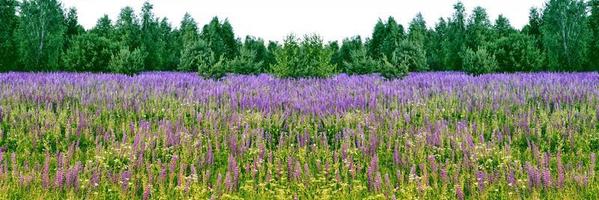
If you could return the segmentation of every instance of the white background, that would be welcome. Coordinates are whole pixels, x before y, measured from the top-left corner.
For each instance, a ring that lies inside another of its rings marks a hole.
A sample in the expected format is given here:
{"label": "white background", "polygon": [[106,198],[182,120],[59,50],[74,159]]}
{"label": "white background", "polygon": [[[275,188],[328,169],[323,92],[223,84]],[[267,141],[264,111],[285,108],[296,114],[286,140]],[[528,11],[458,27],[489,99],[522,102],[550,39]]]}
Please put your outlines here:
{"label": "white background", "polygon": [[[237,36],[243,38],[247,35],[253,35],[269,40],[281,40],[290,33],[300,34],[317,33],[327,40],[337,40],[356,35],[360,35],[364,38],[369,37],[376,22],[379,18],[385,19],[389,16],[392,16],[407,29],[409,21],[419,12],[423,14],[429,27],[433,27],[440,17],[448,17],[452,15],[456,0],[369,0],[365,1],[351,0],[217,0],[210,1],[195,0],[150,0],[154,7],[154,14],[159,17],[167,17],[173,26],[178,26],[185,12],[189,12],[193,16],[200,28],[214,16],[221,18],[228,18]],[[63,0],[63,7],[74,7],[78,9],[80,23],[87,29],[92,28],[101,16],[108,14],[114,22],[121,8],[125,6],[132,6],[138,15],[144,0]],[[514,27],[520,28],[527,23],[530,7],[543,7],[545,0],[463,0],[468,14],[476,6],[483,6],[487,10],[492,21],[501,13],[509,18]]]}

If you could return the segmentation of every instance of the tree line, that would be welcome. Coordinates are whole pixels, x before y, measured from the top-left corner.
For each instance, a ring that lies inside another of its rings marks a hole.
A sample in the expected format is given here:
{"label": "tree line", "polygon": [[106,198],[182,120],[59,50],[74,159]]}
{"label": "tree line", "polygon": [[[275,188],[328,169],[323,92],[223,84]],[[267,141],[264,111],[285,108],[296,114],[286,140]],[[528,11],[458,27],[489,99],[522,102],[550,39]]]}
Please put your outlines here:
{"label": "tree line", "polygon": [[477,7],[468,15],[462,2],[455,3],[453,15],[447,18],[440,18],[434,27],[428,28],[422,14],[416,15],[406,28],[392,17],[377,22],[370,38],[362,39],[359,35],[340,41],[325,42],[316,34],[299,37],[290,34],[283,42],[268,41],[255,37],[237,38],[230,23],[215,17],[207,24],[200,28],[191,15],[186,14],[178,26],[174,28],[167,19],[156,17],[153,12],[153,5],[145,2],[139,14],[130,7],[123,8],[115,22],[106,15],[99,19],[93,28],[86,30],[79,24],[75,8],[64,9],[59,0],[0,0],[0,71],[50,71],[105,72],[135,74],[144,71],[174,71],[197,72],[205,77],[218,78],[230,73],[241,74],[272,73],[281,77],[325,77],[336,73],[357,74],[378,73],[387,78],[401,77],[409,72],[424,71],[464,71],[474,75],[497,72],[568,71],[599,71],[599,0],[549,0],[543,8],[531,8],[528,23],[521,29],[514,28],[506,17],[501,15],[492,23],[485,8]]}

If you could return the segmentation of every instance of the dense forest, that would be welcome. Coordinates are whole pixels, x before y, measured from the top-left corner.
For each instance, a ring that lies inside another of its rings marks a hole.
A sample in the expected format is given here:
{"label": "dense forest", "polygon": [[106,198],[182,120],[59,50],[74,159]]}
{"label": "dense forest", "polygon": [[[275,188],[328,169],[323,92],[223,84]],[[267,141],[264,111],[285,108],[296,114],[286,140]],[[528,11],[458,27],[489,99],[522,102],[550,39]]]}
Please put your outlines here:
{"label": "dense forest", "polygon": [[455,3],[453,16],[441,18],[430,28],[421,14],[416,15],[406,28],[392,17],[376,22],[371,38],[352,37],[339,41],[325,42],[316,34],[299,37],[290,34],[283,42],[268,41],[255,37],[237,38],[230,23],[215,17],[201,28],[188,13],[176,27],[165,18],[159,18],[153,14],[153,5],[146,1],[139,14],[131,7],[123,8],[115,22],[106,15],[98,20],[96,26],[86,31],[78,22],[76,8],[65,9],[59,0],[0,0],[0,71],[45,71],[104,72],[134,74],[144,71],[194,71],[206,77],[218,78],[228,73],[245,74],[272,73],[281,77],[325,77],[336,73],[357,74],[379,73],[388,78],[401,77],[408,72],[421,71],[464,71],[474,75],[497,72],[562,71],[599,71],[599,0],[584,1],[576,0],[549,0],[543,8],[531,8],[528,23],[520,30],[512,26],[507,18],[500,15],[493,23],[484,7],[475,7],[471,13],[466,12],[463,3]]}

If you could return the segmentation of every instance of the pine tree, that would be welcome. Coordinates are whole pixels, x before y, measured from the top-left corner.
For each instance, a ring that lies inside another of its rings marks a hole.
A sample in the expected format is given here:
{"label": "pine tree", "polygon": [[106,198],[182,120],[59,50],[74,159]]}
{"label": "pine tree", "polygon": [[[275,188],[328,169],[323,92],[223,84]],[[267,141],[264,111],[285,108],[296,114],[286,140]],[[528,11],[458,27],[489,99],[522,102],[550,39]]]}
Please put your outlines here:
{"label": "pine tree", "polygon": [[[268,51],[265,45],[265,43],[263,39],[250,36],[247,36],[245,40],[243,46],[241,51],[240,49],[240,56],[241,56],[245,53],[247,54],[244,56],[247,56],[249,51],[253,52],[255,54],[253,62],[258,65],[258,69],[257,72],[260,73],[264,73],[268,71],[269,71],[269,67],[266,63],[268,59]],[[246,52],[242,52],[244,48]]]}
{"label": "pine tree", "polygon": [[358,74],[358,75],[374,73],[377,69],[382,63],[374,59],[367,54],[367,50],[362,46],[358,46],[357,48],[349,50],[349,57],[344,62],[345,69],[345,73],[352,75]]}
{"label": "pine tree", "polygon": [[43,71],[58,70],[60,66],[60,56],[63,50],[65,29],[63,10],[59,1],[55,0],[27,0],[22,2],[20,9],[20,24],[16,35],[19,45],[19,50],[21,65],[24,66],[23,70],[32,71]]}

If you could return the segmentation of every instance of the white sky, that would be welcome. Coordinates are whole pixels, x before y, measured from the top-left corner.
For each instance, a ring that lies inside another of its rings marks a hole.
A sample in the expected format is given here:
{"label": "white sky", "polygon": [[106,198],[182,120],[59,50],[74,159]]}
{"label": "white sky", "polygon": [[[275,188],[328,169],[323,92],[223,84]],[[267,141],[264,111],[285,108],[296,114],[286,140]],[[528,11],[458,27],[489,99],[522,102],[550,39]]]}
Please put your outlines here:
{"label": "white sky", "polygon": [[[449,17],[453,12],[453,6],[458,0],[369,0],[365,1],[351,0],[213,0],[209,1],[195,0],[150,0],[154,5],[154,12],[156,16],[167,17],[173,26],[178,26],[185,12],[189,12],[193,16],[200,28],[214,16],[221,18],[228,18],[237,36],[243,38],[247,35],[254,35],[269,40],[281,40],[287,35],[291,33],[302,35],[308,33],[319,33],[326,41],[337,40],[356,35],[360,35],[364,38],[369,37],[376,22],[379,18],[385,19],[391,15],[406,28],[411,20],[418,12],[422,12],[429,27],[433,27],[440,17]],[[88,29],[94,26],[98,18],[107,13],[114,22],[122,7],[131,6],[135,9],[138,15],[144,0],[63,0],[63,6],[68,7],[77,7],[80,23]],[[463,0],[468,13],[476,6],[483,6],[487,10],[492,21],[500,14],[505,15],[516,28],[520,28],[527,23],[530,7],[540,7],[544,5],[545,0]]]}

